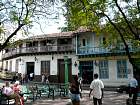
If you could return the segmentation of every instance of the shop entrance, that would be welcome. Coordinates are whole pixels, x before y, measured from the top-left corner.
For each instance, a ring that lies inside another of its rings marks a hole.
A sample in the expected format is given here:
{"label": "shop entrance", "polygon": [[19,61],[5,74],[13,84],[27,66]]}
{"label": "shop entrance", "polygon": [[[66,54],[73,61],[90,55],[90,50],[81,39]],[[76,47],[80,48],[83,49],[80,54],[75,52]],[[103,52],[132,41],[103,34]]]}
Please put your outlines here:
{"label": "shop entrance", "polygon": [[26,62],[27,71],[27,75],[29,75],[31,73],[35,74],[34,73],[34,62]]}
{"label": "shop entrance", "polygon": [[93,65],[93,61],[80,61],[79,64],[80,75],[82,76],[83,82],[82,80],[83,84],[90,84],[92,82],[93,78],[93,72],[94,74]]}

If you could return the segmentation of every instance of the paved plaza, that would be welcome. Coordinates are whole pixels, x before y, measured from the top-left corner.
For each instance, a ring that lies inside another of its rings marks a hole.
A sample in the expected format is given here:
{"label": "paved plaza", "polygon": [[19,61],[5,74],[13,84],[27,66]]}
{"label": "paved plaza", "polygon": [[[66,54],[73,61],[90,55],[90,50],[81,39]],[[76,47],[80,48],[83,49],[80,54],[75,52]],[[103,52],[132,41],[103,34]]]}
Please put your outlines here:
{"label": "paved plaza", "polygon": [[[120,93],[122,94],[116,92],[110,91],[106,91],[104,92],[103,105],[126,105],[126,100],[128,97],[128,95],[124,93]],[[41,99],[37,99],[35,102],[31,102],[31,103],[29,102],[26,103],[26,105],[31,105],[31,104],[32,103],[32,104],[33,105],[71,105],[71,100],[63,97],[56,97],[54,100],[50,99],[44,97],[44,98],[42,97]],[[83,96],[83,98],[81,100],[80,105],[93,105],[93,103],[92,98],[89,98],[88,95],[89,91],[88,90],[84,90],[82,94]]]}
{"label": "paved plaza", "polygon": [[[126,105],[126,99],[128,98],[128,94],[124,93],[118,93],[114,91],[104,91],[103,105]],[[45,97],[43,97],[39,98],[33,102],[34,101],[29,100],[24,104],[27,105],[71,105],[71,100],[67,97],[62,97],[56,96],[54,100],[50,97],[51,98]],[[89,91],[90,90],[83,90],[82,93],[82,98],[80,104],[81,105],[93,105],[93,103],[92,98],[90,98],[88,97]],[[2,84],[4,83],[0,83],[0,86],[4,85]]]}

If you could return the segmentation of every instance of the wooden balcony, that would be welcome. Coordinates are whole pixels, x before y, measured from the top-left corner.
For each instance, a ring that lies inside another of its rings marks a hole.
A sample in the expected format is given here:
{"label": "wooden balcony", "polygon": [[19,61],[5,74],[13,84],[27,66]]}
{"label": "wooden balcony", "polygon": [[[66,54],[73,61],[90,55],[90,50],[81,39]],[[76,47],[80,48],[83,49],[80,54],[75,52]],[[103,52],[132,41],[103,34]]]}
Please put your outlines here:
{"label": "wooden balcony", "polygon": [[75,51],[75,46],[71,44],[69,45],[49,45],[45,46],[31,47],[16,48],[14,49],[7,49],[10,50],[6,53],[2,55],[2,59],[17,55],[26,54],[35,54],[39,53],[37,54],[41,53],[45,53],[58,52],[64,52]]}
{"label": "wooden balcony", "polygon": [[[126,53],[125,48],[121,47],[122,48],[111,48],[97,47],[79,47],[77,51],[77,55],[83,55],[96,54],[105,54],[118,53],[125,53],[125,51]],[[129,50],[129,51],[133,53],[134,52],[140,52],[140,48],[134,48],[130,47]]]}

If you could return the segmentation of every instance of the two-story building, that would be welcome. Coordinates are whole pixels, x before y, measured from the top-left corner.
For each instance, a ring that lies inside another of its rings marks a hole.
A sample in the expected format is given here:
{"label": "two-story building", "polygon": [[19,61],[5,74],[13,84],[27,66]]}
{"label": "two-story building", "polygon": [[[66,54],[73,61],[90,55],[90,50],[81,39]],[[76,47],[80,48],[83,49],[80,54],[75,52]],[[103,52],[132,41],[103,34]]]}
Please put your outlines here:
{"label": "two-story building", "polygon": [[[128,85],[128,82],[131,76],[133,76],[133,68],[128,59],[123,43],[116,43],[115,45],[107,46],[105,48],[104,44],[108,42],[105,42],[110,40],[108,35],[96,35],[96,33],[88,30],[82,30],[75,33],[77,41],[76,44],[77,45],[76,54],[78,58],[79,64],[79,72],[80,74],[83,78],[83,82],[86,83],[91,83],[91,82],[93,79],[93,75],[94,73],[98,73],[99,74],[99,78],[103,81],[106,86],[113,86]],[[137,58],[140,59],[140,54],[137,52],[140,52],[140,48],[135,48],[131,46],[131,43],[129,46],[129,50],[130,52],[133,56],[133,58]]]}
{"label": "two-story building", "polygon": [[77,57],[75,53],[75,38],[73,32],[64,32],[62,33],[58,33],[43,35],[35,36],[27,38],[28,39],[23,39],[21,44],[20,44],[15,48],[11,48],[5,49],[5,51],[2,56],[3,64],[3,69],[13,72],[16,72],[29,75],[30,73],[34,73],[36,82],[37,81],[41,81],[41,76],[42,74],[49,75],[52,82],[64,82],[65,78],[65,63],[67,63],[68,74],[69,80],[70,81],[72,77],[72,75],[76,75],[78,72],[78,66],[75,65],[76,60],[77,62]]}
{"label": "two-story building", "polygon": [[[102,45],[106,43],[108,37],[103,35],[95,35],[97,34],[88,30],[76,30],[78,31],[70,32],[66,32],[50,34],[30,37],[26,39],[22,40],[22,44],[18,45],[16,48],[12,48],[6,49],[5,50],[2,57],[3,63],[3,68],[8,70],[11,71],[15,71],[23,74],[27,74],[34,73],[35,75],[35,80],[40,82],[41,78],[41,74],[51,75],[50,76],[52,82],[60,82],[60,83],[65,81],[66,73],[66,67],[68,70],[68,76],[70,82],[72,78],[72,75],[77,75],[78,73],[82,76],[83,80],[83,83],[88,84],[90,84],[93,79],[93,75],[94,73],[98,73],[99,74],[99,78],[103,80],[104,84],[108,86],[116,86],[125,85],[127,84],[129,79],[133,74],[133,70],[132,66],[129,62],[126,52],[125,52],[123,44],[117,44],[117,46],[111,45],[109,48]],[[136,48],[134,49],[131,45],[129,48],[131,53],[136,52],[140,52],[140,48]],[[136,58],[140,58],[136,53],[135,53],[134,57]]]}

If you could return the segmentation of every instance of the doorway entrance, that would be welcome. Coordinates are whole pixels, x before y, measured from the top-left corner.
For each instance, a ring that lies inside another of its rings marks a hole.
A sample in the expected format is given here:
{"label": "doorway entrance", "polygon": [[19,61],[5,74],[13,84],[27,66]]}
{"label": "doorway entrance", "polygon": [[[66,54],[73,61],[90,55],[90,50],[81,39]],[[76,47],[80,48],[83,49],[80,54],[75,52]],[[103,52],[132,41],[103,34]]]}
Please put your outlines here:
{"label": "doorway entrance", "polygon": [[26,62],[27,71],[27,75],[29,75],[31,73],[35,74],[34,73],[34,62]]}
{"label": "doorway entrance", "polygon": [[[60,83],[64,83],[65,81],[65,66],[64,59],[58,59],[58,82]],[[72,69],[71,65],[72,67],[71,59],[68,59],[68,81],[71,82],[72,78],[72,70],[70,69]]]}
{"label": "doorway entrance", "polygon": [[80,75],[81,75],[83,80],[83,84],[90,84],[92,82],[93,78],[94,69],[93,68],[93,61],[80,61],[79,64]]}

